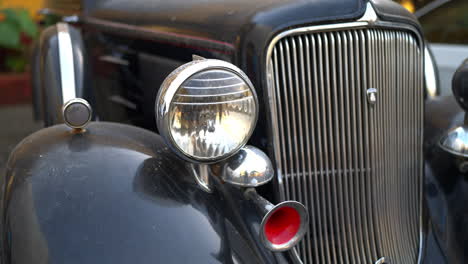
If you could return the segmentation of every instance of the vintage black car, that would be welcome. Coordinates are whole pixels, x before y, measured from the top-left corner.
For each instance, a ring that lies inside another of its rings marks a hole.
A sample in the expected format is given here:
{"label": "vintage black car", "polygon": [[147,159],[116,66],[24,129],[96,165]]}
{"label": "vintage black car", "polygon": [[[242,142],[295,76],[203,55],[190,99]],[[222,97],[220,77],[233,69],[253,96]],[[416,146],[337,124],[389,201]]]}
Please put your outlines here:
{"label": "vintage black car", "polygon": [[388,0],[132,0],[84,0],[80,1],[48,1],[49,7],[42,12],[47,19],[59,21],[43,31],[34,54],[34,103],[36,116],[44,121],[45,128],[24,139],[11,154],[2,183],[1,263],[393,263],[468,263],[467,201],[468,138],[463,109],[467,109],[468,62],[460,67],[453,80],[454,97],[436,97],[436,73],[418,21],[400,5]]}

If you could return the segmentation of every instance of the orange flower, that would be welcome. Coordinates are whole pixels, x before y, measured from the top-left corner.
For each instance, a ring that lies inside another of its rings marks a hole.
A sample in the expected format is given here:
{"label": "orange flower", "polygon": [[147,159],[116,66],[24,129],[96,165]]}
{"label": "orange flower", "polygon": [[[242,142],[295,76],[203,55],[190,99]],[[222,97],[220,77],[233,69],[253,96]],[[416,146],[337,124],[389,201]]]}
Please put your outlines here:
{"label": "orange flower", "polygon": [[4,14],[2,13],[0,13],[0,22],[4,21],[6,18]]}

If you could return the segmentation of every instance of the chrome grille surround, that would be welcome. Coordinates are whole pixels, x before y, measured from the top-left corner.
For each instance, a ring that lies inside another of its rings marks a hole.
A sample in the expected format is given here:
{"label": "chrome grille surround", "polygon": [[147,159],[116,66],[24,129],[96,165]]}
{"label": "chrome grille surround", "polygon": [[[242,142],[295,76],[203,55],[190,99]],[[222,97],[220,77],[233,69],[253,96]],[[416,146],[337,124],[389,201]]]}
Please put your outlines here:
{"label": "chrome grille surround", "polygon": [[[273,147],[277,175],[276,179],[280,201],[291,199],[304,203],[309,210],[310,218],[309,232],[293,253],[307,263],[374,263],[383,258],[392,263],[419,263],[421,250],[423,246],[422,217],[423,169],[422,148],[423,140],[423,42],[417,30],[407,25],[384,22],[370,19],[366,21],[300,28],[281,33],[272,40],[267,51],[266,63],[267,95],[269,102]],[[366,99],[368,88],[377,88],[377,102],[371,106]]]}

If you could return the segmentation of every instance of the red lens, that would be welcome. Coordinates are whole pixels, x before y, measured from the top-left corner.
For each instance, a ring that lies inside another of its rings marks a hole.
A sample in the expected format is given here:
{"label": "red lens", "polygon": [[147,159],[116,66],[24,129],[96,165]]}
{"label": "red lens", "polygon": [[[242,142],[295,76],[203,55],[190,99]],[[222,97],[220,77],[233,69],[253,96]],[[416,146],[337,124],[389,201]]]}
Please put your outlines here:
{"label": "red lens", "polygon": [[295,208],[289,207],[283,207],[276,210],[269,218],[266,222],[264,227],[264,231],[267,239],[273,244],[280,245],[289,242],[297,233],[300,227],[301,220],[299,214]]}

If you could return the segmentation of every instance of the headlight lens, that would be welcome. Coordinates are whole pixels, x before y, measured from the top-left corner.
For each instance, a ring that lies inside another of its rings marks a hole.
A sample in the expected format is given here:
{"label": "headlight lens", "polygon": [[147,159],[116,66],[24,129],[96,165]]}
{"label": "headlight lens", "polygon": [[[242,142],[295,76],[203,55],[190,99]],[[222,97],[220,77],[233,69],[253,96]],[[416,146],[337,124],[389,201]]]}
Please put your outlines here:
{"label": "headlight lens", "polygon": [[158,128],[169,144],[183,157],[198,162],[214,162],[231,156],[239,149],[244,146],[252,133],[257,119],[257,100],[255,92],[249,80],[242,71],[233,65],[222,61],[214,60],[201,60],[191,62],[174,71],[165,81],[161,88],[157,104],[158,118]]}

